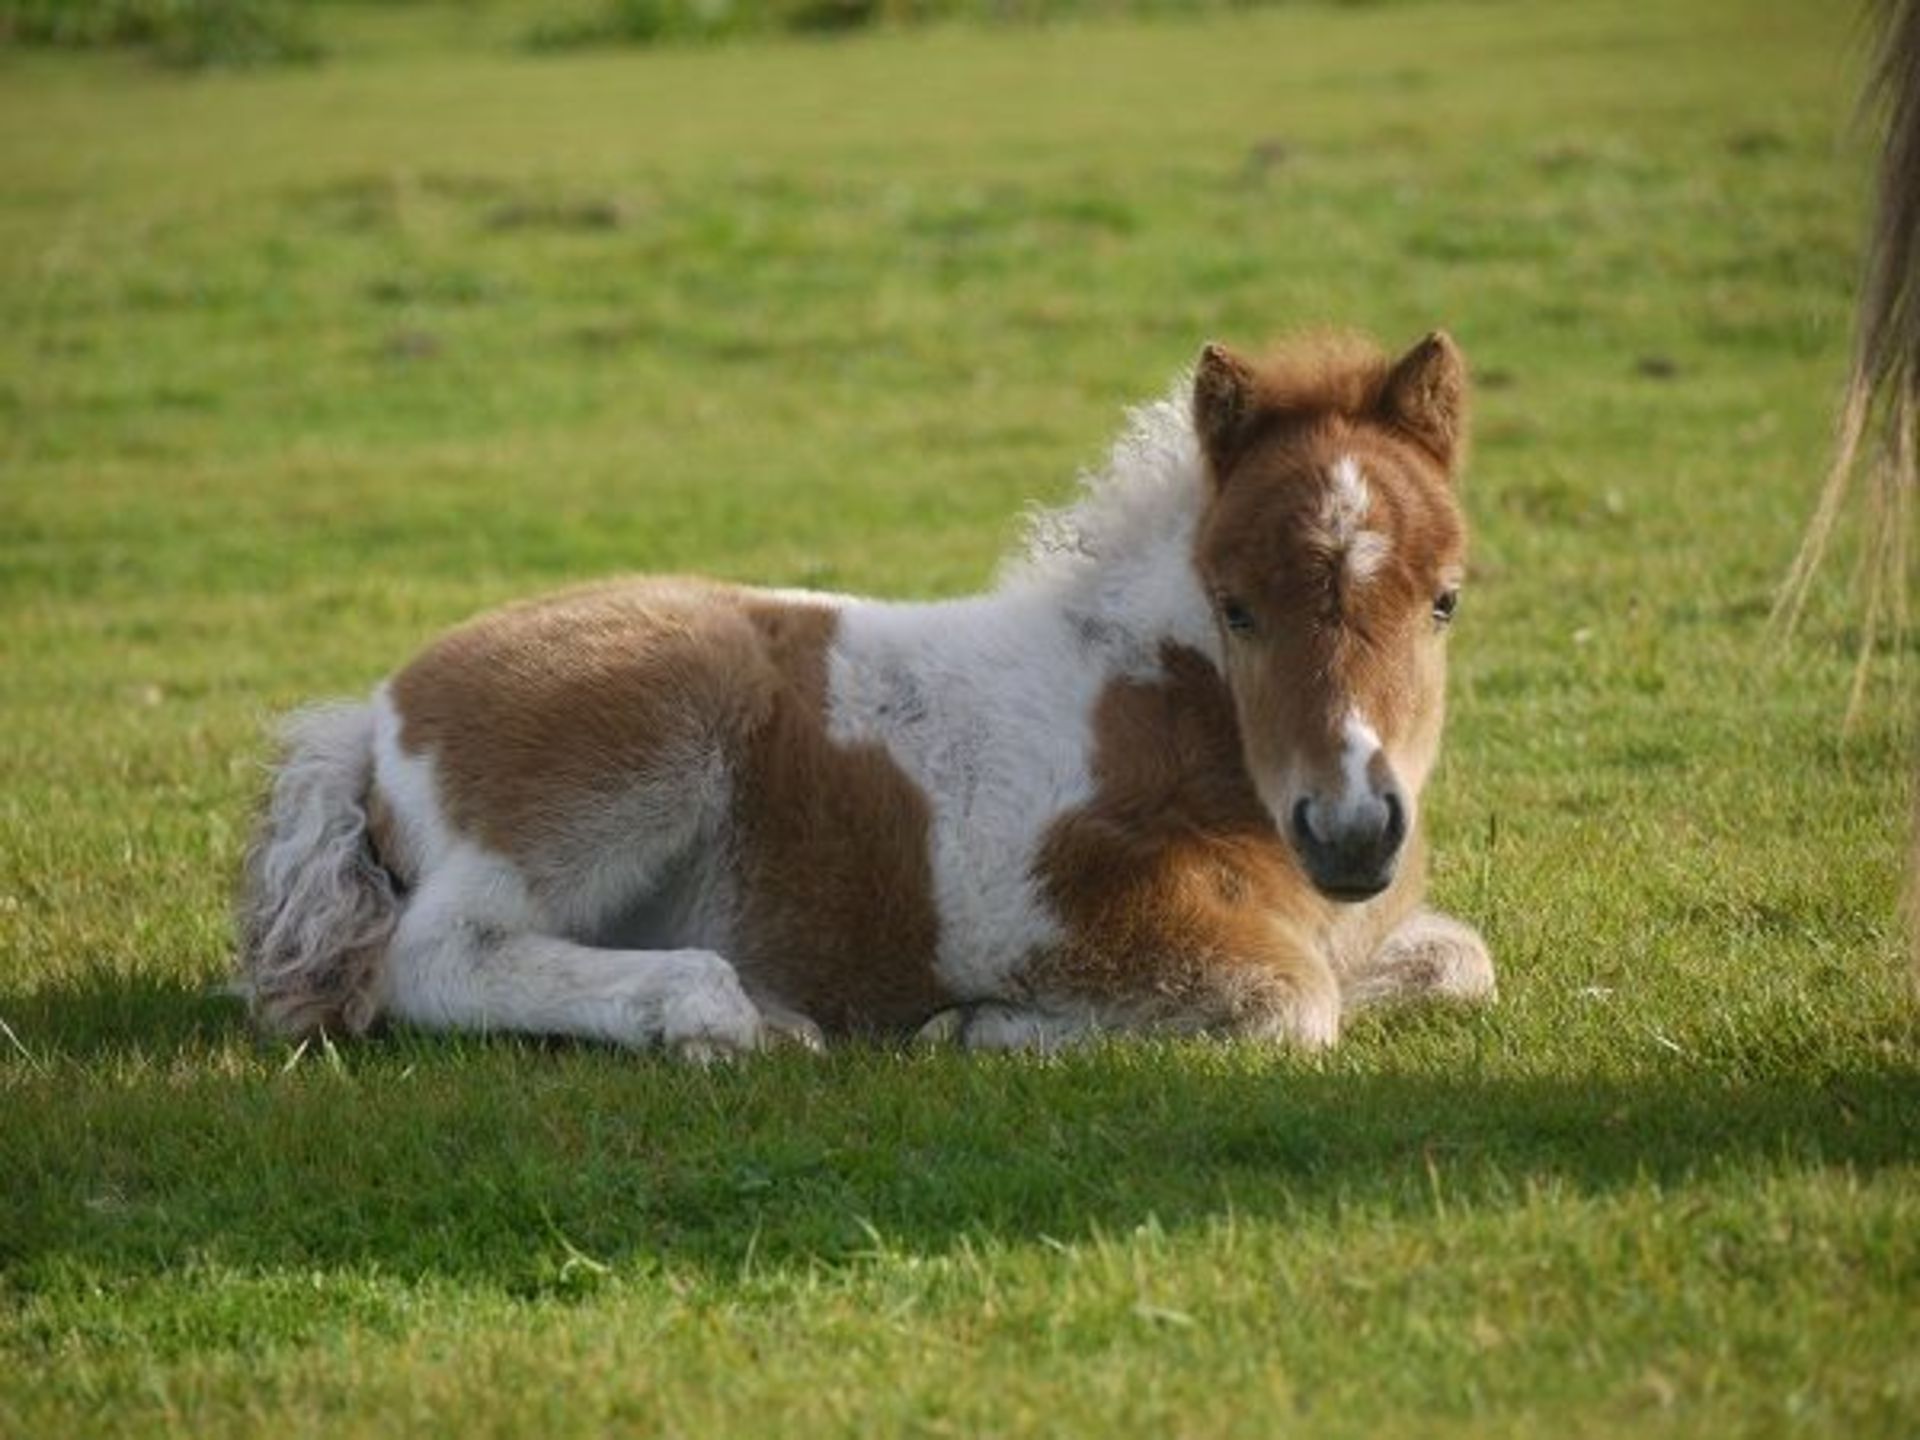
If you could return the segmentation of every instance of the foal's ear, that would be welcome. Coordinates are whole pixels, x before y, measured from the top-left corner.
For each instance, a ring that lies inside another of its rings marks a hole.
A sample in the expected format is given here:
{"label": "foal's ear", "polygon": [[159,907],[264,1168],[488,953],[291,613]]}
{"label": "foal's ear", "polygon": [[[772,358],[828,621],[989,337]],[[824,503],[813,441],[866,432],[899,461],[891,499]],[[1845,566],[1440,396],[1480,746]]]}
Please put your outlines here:
{"label": "foal's ear", "polygon": [[1195,369],[1192,403],[1194,429],[1216,482],[1222,479],[1234,456],[1244,424],[1253,409],[1255,377],[1251,364],[1224,346],[1212,342],[1203,348]]}
{"label": "foal's ear", "polygon": [[1464,436],[1467,384],[1465,361],[1455,342],[1442,330],[1427,335],[1395,363],[1387,378],[1379,404],[1383,417],[1431,452],[1449,471],[1454,468]]}

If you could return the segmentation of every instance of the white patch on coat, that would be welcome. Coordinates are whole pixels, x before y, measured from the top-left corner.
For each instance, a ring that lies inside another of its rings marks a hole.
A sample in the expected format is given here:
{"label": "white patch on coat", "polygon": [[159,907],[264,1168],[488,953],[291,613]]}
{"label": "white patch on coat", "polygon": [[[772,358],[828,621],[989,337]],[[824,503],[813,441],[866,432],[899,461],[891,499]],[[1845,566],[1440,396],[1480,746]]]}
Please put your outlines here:
{"label": "white patch on coat", "polygon": [[438,868],[452,845],[452,832],[441,805],[432,757],[407,751],[401,743],[402,721],[387,683],[380,684],[372,696],[374,783],[386,802],[400,850],[405,858],[405,868],[423,877]]}
{"label": "white patch on coat", "polygon": [[[717,740],[685,741],[658,749],[644,770],[624,776],[620,785],[576,803],[568,818],[564,843],[551,846],[527,877],[567,934],[605,935],[609,943],[655,945],[674,935],[697,937],[701,943],[723,948],[731,939],[734,908],[728,870],[722,859],[732,794],[732,771]],[[610,924],[623,934],[606,936]]]}
{"label": "white patch on coat", "polygon": [[840,743],[878,742],[926,795],[931,809],[931,863],[941,931],[935,969],[944,985],[962,1000],[997,996],[1030,956],[1060,942],[1063,931],[1033,877],[1040,846],[1055,820],[1093,797],[1094,706],[1111,681],[1158,675],[1162,647],[1169,642],[1198,650],[1219,665],[1219,637],[1191,555],[1206,483],[1187,413],[1189,386],[1136,413],[1103,474],[1085,478],[1078,502],[1032,520],[1028,552],[988,595],[934,604],[847,603],[829,658],[829,734]]}
{"label": "white patch on coat", "polygon": [[1132,658],[1139,674],[1157,672],[1160,642],[1168,641],[1197,650],[1218,666],[1222,662],[1218,629],[1192,559],[1199,519],[1209,500],[1208,482],[1190,417],[1190,376],[1159,401],[1130,410],[1127,425],[1101,470],[1081,475],[1079,497],[1063,508],[1034,511],[1028,522],[1025,552],[1005,567],[998,594],[1033,590],[1092,629],[1105,629],[1143,649]]}
{"label": "white patch on coat", "polygon": [[1371,790],[1369,769],[1374,758],[1380,753],[1382,746],[1379,736],[1363,714],[1353,709],[1344,719],[1342,729],[1342,757],[1343,792],[1350,796]]}
{"label": "white patch on coat", "polygon": [[849,605],[829,657],[829,734],[839,743],[878,742],[926,795],[931,809],[930,858],[940,925],[937,972],[951,992],[965,1000],[999,993],[1004,979],[1032,953],[1059,942],[1060,929],[1037,892],[1031,870],[1042,836],[1059,814],[1090,799],[1091,711],[1107,672],[1080,644],[1071,626],[1049,607],[989,596],[937,605]]}

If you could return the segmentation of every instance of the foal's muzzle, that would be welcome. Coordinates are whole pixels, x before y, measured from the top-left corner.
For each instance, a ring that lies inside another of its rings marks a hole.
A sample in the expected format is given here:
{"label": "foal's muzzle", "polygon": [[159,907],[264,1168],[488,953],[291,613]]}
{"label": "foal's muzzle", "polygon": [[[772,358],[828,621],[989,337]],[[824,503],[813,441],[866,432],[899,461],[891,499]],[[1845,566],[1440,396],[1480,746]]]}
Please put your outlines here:
{"label": "foal's muzzle", "polygon": [[1344,902],[1363,901],[1381,893],[1392,882],[1407,831],[1406,805],[1397,791],[1387,790],[1356,806],[1337,809],[1306,798],[1297,801],[1290,816],[1289,837],[1313,884],[1327,897]]}

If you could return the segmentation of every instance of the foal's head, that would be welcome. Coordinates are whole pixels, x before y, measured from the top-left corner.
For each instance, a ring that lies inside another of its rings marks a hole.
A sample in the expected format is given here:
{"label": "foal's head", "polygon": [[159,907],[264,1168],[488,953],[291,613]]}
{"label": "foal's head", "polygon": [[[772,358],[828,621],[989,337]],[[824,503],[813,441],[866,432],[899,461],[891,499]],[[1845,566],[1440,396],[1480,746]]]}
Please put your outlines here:
{"label": "foal's head", "polygon": [[1317,889],[1334,899],[1362,900],[1390,884],[1438,747],[1443,712],[1444,646],[1462,578],[1465,530],[1452,485],[1463,442],[1466,384],[1462,358],[1449,337],[1436,332],[1396,361],[1351,341],[1329,342],[1254,362],[1212,345],[1201,356],[1194,385],[1194,420],[1213,486],[1198,534],[1196,561],[1218,619],[1249,772]]}

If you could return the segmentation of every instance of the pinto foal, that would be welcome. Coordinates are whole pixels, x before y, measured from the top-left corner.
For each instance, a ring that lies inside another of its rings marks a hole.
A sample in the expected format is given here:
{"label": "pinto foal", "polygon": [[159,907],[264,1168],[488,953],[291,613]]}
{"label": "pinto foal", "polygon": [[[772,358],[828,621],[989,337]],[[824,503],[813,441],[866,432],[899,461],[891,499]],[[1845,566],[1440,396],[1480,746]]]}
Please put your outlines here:
{"label": "pinto foal", "polygon": [[1189,387],[1142,411],[1075,505],[1037,520],[1027,553],[988,594],[937,603],[897,603],[670,578],[617,581],[504,608],[448,633],[360,702],[295,715],[248,862],[240,909],[240,983],[263,1022],[286,1032],[365,1029],[383,1016],[428,1027],[566,1034],[700,1055],[752,1049],[776,1036],[921,1032],[972,1047],[1050,1047],[1105,1028],[1223,1032],[1327,1046],[1351,1007],[1398,997],[1488,998],[1495,987],[1488,950],[1471,928],[1424,908],[1418,799],[1441,740],[1445,654],[1466,540],[1454,490],[1465,424],[1465,369],[1452,341],[1435,333],[1395,361],[1353,341],[1295,345],[1257,363],[1209,346]]}

